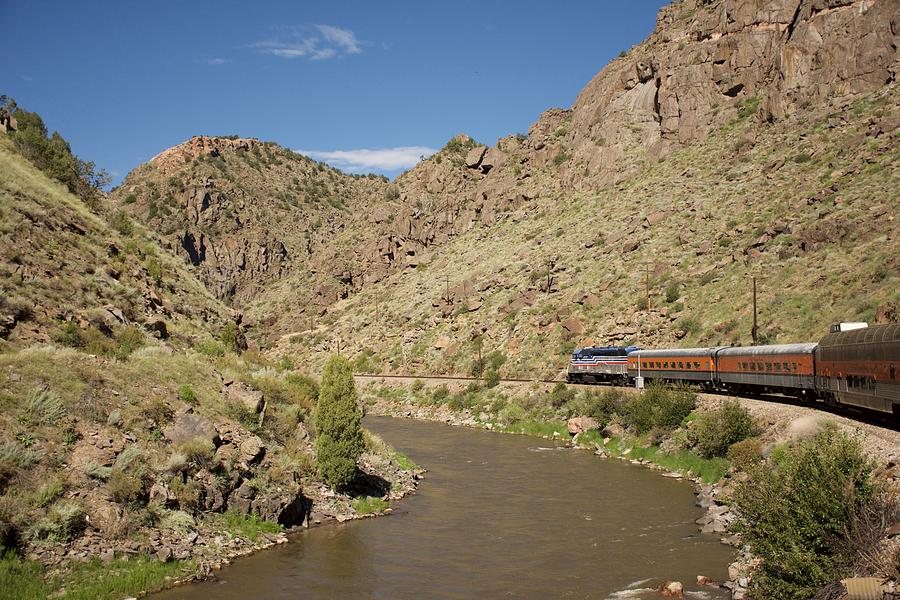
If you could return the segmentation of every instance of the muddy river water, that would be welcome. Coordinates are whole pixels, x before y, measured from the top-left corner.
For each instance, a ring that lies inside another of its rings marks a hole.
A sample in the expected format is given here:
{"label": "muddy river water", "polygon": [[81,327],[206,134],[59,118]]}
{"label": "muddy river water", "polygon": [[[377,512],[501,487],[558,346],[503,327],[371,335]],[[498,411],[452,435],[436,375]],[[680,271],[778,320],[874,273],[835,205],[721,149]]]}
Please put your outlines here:
{"label": "muddy river water", "polygon": [[163,592],[153,598],[206,600],[332,598],[660,598],[654,588],[666,579],[682,581],[688,598],[728,598],[727,590],[694,586],[698,574],[724,581],[733,552],[714,536],[700,534],[693,520],[700,516],[690,483],[662,477],[659,473],[621,461],[602,459],[586,451],[565,449],[538,438],[500,434],[417,421],[367,417],[365,425],[429,470],[416,495],[396,503],[391,516],[311,528],[294,535],[290,543],[239,560],[219,573],[218,580]]}

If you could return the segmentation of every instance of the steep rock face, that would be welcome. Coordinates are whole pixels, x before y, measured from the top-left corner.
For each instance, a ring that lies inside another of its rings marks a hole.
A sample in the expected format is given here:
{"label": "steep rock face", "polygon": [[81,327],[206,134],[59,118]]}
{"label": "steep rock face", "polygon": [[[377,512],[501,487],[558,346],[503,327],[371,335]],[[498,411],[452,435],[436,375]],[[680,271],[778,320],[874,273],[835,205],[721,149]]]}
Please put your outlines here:
{"label": "steep rock face", "polygon": [[[239,308],[290,271],[306,274],[306,289],[317,289],[317,280],[331,281],[331,277],[314,275],[330,269],[322,267],[318,251],[339,231],[357,220],[355,206],[364,199],[381,196],[387,184],[382,178],[349,176],[276,145],[253,139],[199,136],[164,151],[128,175],[123,185],[113,192],[113,198],[160,233],[166,245],[196,269],[200,278],[217,297]],[[334,302],[327,293],[321,303]],[[333,256],[327,250],[322,256]]]}

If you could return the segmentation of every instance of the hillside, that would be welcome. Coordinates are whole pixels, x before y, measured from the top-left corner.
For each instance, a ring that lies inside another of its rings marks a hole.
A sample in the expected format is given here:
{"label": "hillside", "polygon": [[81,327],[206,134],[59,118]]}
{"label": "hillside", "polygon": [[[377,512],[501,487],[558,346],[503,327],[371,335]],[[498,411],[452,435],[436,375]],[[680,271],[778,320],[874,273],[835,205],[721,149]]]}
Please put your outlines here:
{"label": "hillside", "polygon": [[759,279],[762,339],[778,342],[818,338],[832,320],[897,318],[896,206],[898,125],[897,36],[900,9],[896,2],[774,0],[751,2],[684,0],[662,9],[652,36],[610,63],[589,82],[570,109],[548,109],[526,134],[510,135],[489,148],[462,134],[394,182],[348,176],[269,143],[229,138],[197,138],[167,151],[131,173],[112,199],[162,234],[165,243],[198,266],[203,280],[217,296],[244,313],[252,343],[316,364],[339,345],[358,359],[360,369],[470,372],[475,343],[508,357],[504,373],[529,376],[558,373],[570,348],[581,344],[633,342],[643,344],[748,343],[752,277]]}
{"label": "hillside", "polygon": [[274,362],[247,350],[238,318],[193,275],[194,268],[156,243],[154,235],[100,198],[92,197],[90,205],[24,158],[5,133],[0,136],[0,426],[0,585],[2,597],[117,597],[163,586],[170,579],[206,575],[223,560],[281,540],[283,528],[326,519],[359,517],[351,497],[372,495],[396,498],[413,490],[412,475],[381,440],[367,434],[359,469],[370,476],[335,493],[317,475],[312,414],[319,388],[314,380],[293,372],[290,361]]}
{"label": "hillside", "polygon": [[[502,370],[512,376],[556,375],[574,345],[636,342],[645,345],[750,342],[751,276],[759,278],[762,339],[769,341],[816,340],[833,320],[897,319],[897,165],[898,153],[897,4],[848,2],[685,2],[664,8],[649,39],[612,62],[589,83],[570,110],[550,109],[524,135],[509,136],[488,149],[462,137],[396,180],[400,195],[387,208],[374,206],[360,244],[400,271],[337,305],[313,329],[277,300],[289,297],[284,286],[271,286],[247,309],[250,314],[276,313],[268,336],[296,332],[280,341],[279,354],[314,358],[340,344],[359,358],[359,366],[379,371],[470,372],[477,342],[510,358]],[[295,288],[305,275],[296,272],[289,279]]]}

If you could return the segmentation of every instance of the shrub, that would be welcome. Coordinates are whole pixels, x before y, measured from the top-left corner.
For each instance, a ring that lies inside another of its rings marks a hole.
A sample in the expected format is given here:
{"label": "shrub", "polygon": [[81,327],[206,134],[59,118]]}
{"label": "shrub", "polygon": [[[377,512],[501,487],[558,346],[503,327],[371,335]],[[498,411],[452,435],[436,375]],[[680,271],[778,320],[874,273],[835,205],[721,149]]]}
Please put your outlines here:
{"label": "shrub", "polygon": [[686,316],[678,321],[678,328],[686,335],[696,335],[700,331],[701,325],[699,319],[694,316]]}
{"label": "shrub", "polygon": [[634,393],[628,395],[622,405],[624,424],[629,427],[637,434],[643,434],[648,432],[652,429],[654,421],[654,408],[649,394],[645,393]]}
{"label": "shrub", "polygon": [[37,451],[23,446],[15,442],[4,442],[0,447],[0,482],[4,481],[12,475],[18,469],[26,469],[38,461],[39,457]]}
{"label": "shrub", "polygon": [[485,379],[485,384],[487,388],[492,388],[497,386],[500,382],[500,377],[499,372],[495,369],[492,368],[487,371]]}
{"label": "shrub", "polygon": [[821,588],[850,573],[847,558],[837,550],[858,507],[872,498],[873,492],[869,479],[872,466],[864,456],[858,441],[829,428],[812,438],[785,452],[780,460],[760,464],[752,469],[749,480],[739,486],[734,498],[734,507],[743,520],[740,529],[753,553],[763,560],[753,579],[753,597],[763,600],[811,598]]}
{"label": "shrub", "polygon": [[664,386],[654,382],[650,384],[643,393],[646,402],[651,404],[653,413],[652,426],[665,431],[670,431],[679,427],[685,418],[696,408],[697,394],[686,386]]}
{"label": "shrub", "polygon": [[199,353],[212,357],[221,357],[225,355],[226,350],[224,345],[212,339],[203,339],[205,340],[200,340],[194,343],[193,348]]}
{"label": "shrub", "polygon": [[763,458],[762,451],[762,444],[758,438],[749,438],[735,443],[730,446],[727,452],[727,457],[732,467],[736,471],[748,471]]}
{"label": "shrub", "polygon": [[39,540],[45,539],[56,542],[67,542],[78,536],[84,529],[86,525],[85,513],[83,508],[80,504],[73,502],[57,502],[46,515],[33,524],[28,531],[28,538]]}
{"label": "shrub", "polygon": [[112,469],[107,484],[108,489],[111,497],[115,502],[126,505],[135,505],[139,503],[144,492],[143,483],[141,479],[135,475],[119,469]]}
{"label": "shrub", "polygon": [[668,286],[666,290],[666,302],[670,304],[675,302],[680,296],[680,286],[678,282],[671,282]]}
{"label": "shrub", "polygon": [[336,355],[329,358],[324,370],[315,416],[316,440],[316,459],[317,467],[325,482],[333,488],[344,488],[354,479],[356,471],[356,462],[364,450],[364,442],[361,427],[361,411],[359,406],[350,364],[346,358]]}
{"label": "shrub", "polygon": [[726,455],[730,446],[754,435],[755,429],[752,418],[748,410],[737,401],[728,399],[717,410],[703,414],[698,418],[693,432],[694,440],[701,455],[707,458],[722,457]]}
{"label": "shrub", "polygon": [[117,231],[124,236],[129,237],[134,234],[134,227],[130,218],[122,210],[116,210],[109,218],[109,224]]}
{"label": "shrub", "polygon": [[418,393],[422,391],[424,387],[424,382],[420,379],[415,379],[411,385],[411,392]]}
{"label": "shrub", "polygon": [[35,494],[33,500],[33,505],[38,508],[42,508],[48,506],[60,497],[65,490],[65,488],[62,482],[57,480],[53,480],[42,485]]}
{"label": "shrub", "polygon": [[319,386],[312,378],[301,374],[291,373],[284,378],[289,387],[289,401],[305,407],[310,408],[317,402],[319,395]]}
{"label": "shrub", "polygon": [[24,411],[30,421],[35,424],[42,425],[53,425],[65,417],[66,412],[62,405],[58,396],[53,392],[47,389],[39,389],[29,395],[24,404]]}
{"label": "shrub", "polygon": [[592,390],[586,390],[584,391],[577,411],[598,421],[601,427],[609,424],[614,414],[622,413],[622,391],[615,389],[608,389],[601,392]]}
{"label": "shrub", "polygon": [[183,454],[188,462],[198,469],[204,469],[212,470],[216,467],[215,454],[215,448],[213,444],[210,440],[198,437],[182,443],[179,447],[179,453]]}
{"label": "shrub", "polygon": [[105,481],[110,478],[112,471],[111,467],[100,465],[92,460],[88,460],[84,466],[84,472],[87,477],[98,480]]}
{"label": "shrub", "polygon": [[183,384],[179,387],[178,394],[179,400],[185,403],[193,405],[197,404],[197,398],[196,393],[192,386],[188,384]]}
{"label": "shrub", "polygon": [[229,322],[223,327],[219,337],[226,350],[235,353],[239,353],[241,349],[239,343],[239,331],[237,325],[233,322]]}
{"label": "shrub", "polygon": [[526,415],[525,409],[516,403],[509,403],[498,412],[498,419],[501,424],[508,427],[523,420]]}
{"label": "shrub", "polygon": [[178,505],[180,509],[192,512],[197,510],[200,506],[203,488],[199,482],[188,476],[186,480],[177,475],[170,484],[170,489],[178,501]]}
{"label": "shrub", "polygon": [[178,510],[176,511],[170,511],[165,514],[160,521],[160,528],[173,530],[182,533],[186,533],[194,529],[195,523],[194,519],[189,513]]}
{"label": "shrub", "polygon": [[431,390],[431,399],[433,404],[442,404],[448,400],[449,394],[450,396],[448,387],[444,384],[436,387]]}
{"label": "shrub", "polygon": [[576,393],[575,389],[570,389],[565,383],[557,382],[548,396],[549,403],[554,409],[558,409],[575,399]]}

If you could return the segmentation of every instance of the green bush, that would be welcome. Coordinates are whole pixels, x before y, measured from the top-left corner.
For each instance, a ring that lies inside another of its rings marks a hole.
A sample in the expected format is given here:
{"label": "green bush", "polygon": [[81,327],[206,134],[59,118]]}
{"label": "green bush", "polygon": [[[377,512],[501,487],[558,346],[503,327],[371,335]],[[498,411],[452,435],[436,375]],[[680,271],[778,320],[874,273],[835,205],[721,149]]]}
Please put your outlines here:
{"label": "green bush", "polygon": [[142,498],[144,491],[143,483],[141,479],[131,473],[126,472],[119,469],[112,469],[107,484],[110,496],[115,502],[125,505],[133,506],[138,504]]}
{"label": "green bush", "polygon": [[577,407],[576,411],[584,415],[594,418],[602,427],[610,423],[613,415],[622,413],[623,395],[621,391],[617,389],[607,389],[602,391],[588,390],[584,391]]}
{"label": "green bush", "polygon": [[648,432],[652,429],[654,422],[654,408],[647,393],[634,393],[628,395],[622,405],[624,424],[638,434],[643,434]]}
{"label": "green bush", "polygon": [[740,405],[739,401],[728,399],[717,410],[702,414],[697,420],[692,434],[693,440],[702,456],[708,458],[726,456],[728,450],[731,445],[753,436],[755,432],[755,427],[751,416],[748,410]]}
{"label": "green bush", "polygon": [[178,392],[179,400],[183,402],[194,406],[197,402],[197,398],[196,393],[192,386],[188,384],[182,384],[179,388]]}
{"label": "green bush", "polygon": [[685,418],[696,409],[697,394],[686,386],[664,386],[655,382],[648,385],[643,393],[646,402],[651,404],[653,413],[652,426],[665,431],[671,431],[680,426]]}
{"label": "green bush", "polygon": [[485,386],[488,388],[493,388],[497,386],[500,382],[500,377],[499,373],[496,369],[492,368],[487,371],[485,378]]}
{"label": "green bush", "polygon": [[670,304],[675,302],[680,296],[680,286],[678,282],[671,282],[668,286],[666,290],[666,302]]}
{"label": "green bush", "polygon": [[431,399],[432,403],[436,405],[445,403],[450,395],[448,387],[444,384],[431,389]]}
{"label": "green bush", "polygon": [[336,489],[344,488],[354,479],[356,472],[356,464],[365,447],[361,426],[362,417],[349,361],[343,357],[335,355],[329,358],[324,370],[315,414],[316,444],[316,461],[317,467],[326,484]]}
{"label": "green bush", "polygon": [[411,385],[411,392],[415,394],[421,392],[424,387],[424,382],[420,379],[415,379]]}
{"label": "green bush", "polygon": [[499,411],[498,416],[500,423],[507,427],[515,424],[523,420],[526,415],[525,409],[516,403],[509,403]]}
{"label": "green bush", "polygon": [[193,348],[199,353],[212,357],[220,357],[224,356],[226,351],[225,346],[217,341],[210,339],[203,339],[205,340],[200,340],[194,343]]}
{"label": "green bush", "polygon": [[223,327],[219,337],[226,350],[235,353],[239,353],[241,349],[239,342],[239,333],[238,326],[233,322],[229,322]]}
{"label": "green bush", "polygon": [[551,406],[555,409],[559,409],[575,399],[576,395],[576,390],[569,388],[565,383],[557,382],[552,390],[548,395],[548,400]]}
{"label": "green bush", "polygon": [[787,600],[813,597],[822,587],[850,574],[849,561],[838,549],[858,507],[873,497],[873,491],[869,477],[872,467],[862,451],[858,441],[830,428],[812,438],[786,450],[779,460],[760,464],[752,469],[749,480],[740,485],[734,497],[734,507],[742,519],[740,530],[753,553],[763,560],[753,579],[753,597],[762,600]]}
{"label": "green bush", "polygon": [[86,526],[85,512],[82,506],[75,502],[57,502],[46,515],[33,524],[28,531],[28,537],[37,540],[47,540],[57,542],[67,542],[78,536]]}
{"label": "green bush", "polygon": [[289,391],[288,397],[291,402],[305,407],[310,408],[317,402],[319,395],[319,387],[315,380],[308,376],[296,373],[292,373],[285,376],[285,381],[288,385]]}
{"label": "green bush", "polygon": [[727,452],[727,457],[732,467],[736,471],[748,471],[763,458],[762,449],[762,444],[758,438],[749,438],[735,443],[730,446]]}

